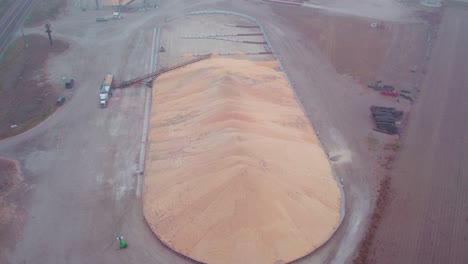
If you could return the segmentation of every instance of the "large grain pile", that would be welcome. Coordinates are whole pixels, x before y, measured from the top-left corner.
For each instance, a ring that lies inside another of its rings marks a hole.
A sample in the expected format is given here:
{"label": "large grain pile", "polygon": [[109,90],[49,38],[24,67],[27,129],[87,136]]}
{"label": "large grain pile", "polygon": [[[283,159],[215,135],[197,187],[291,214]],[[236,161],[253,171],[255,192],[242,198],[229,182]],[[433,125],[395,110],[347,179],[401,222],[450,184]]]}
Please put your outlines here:
{"label": "large grain pile", "polygon": [[275,263],[294,260],[309,253],[324,243],[339,225],[341,197],[337,182],[332,175],[328,161],[286,81],[275,62],[257,62],[242,60],[216,58],[199,62],[161,76],[154,84],[150,134],[144,183],[144,214],[153,231],[168,246],[184,255],[199,261],[211,263]]}

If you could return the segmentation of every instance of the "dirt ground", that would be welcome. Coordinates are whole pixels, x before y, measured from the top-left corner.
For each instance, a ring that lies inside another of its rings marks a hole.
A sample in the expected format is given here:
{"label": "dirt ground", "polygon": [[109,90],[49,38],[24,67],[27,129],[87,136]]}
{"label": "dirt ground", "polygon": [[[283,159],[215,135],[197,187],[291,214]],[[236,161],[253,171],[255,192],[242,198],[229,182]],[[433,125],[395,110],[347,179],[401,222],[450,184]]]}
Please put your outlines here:
{"label": "dirt ground", "polygon": [[[300,21],[308,18],[311,10],[306,10],[280,6],[275,6],[275,26],[269,26],[267,30],[291,78],[307,112],[311,114],[314,125],[320,134],[320,138],[331,156],[342,157],[334,163],[337,173],[342,177],[345,187],[347,215],[339,230],[326,245],[310,256],[304,258],[297,263],[346,263],[352,259],[366,231],[370,215],[378,195],[377,191],[383,176],[380,172],[381,168],[381,149],[395,138],[379,134],[371,131],[372,122],[368,118],[370,105],[393,106],[407,111],[411,105],[406,101],[383,97],[366,87],[366,81],[372,78],[368,71],[375,72],[374,80],[383,80],[403,89],[403,83],[412,83],[420,78],[421,71],[414,76],[409,74],[411,65],[422,65],[425,52],[424,23],[410,23],[406,28],[386,22],[387,27],[391,34],[385,50],[372,45],[376,33],[382,33],[371,29],[369,24],[374,20],[354,17],[335,17],[331,14],[317,9],[314,14],[328,17],[329,29],[339,28],[341,24],[334,24],[335,19],[345,21],[349,30],[339,34],[325,34],[331,37],[322,41],[343,48],[337,52],[343,55],[334,57],[333,50],[329,49],[329,53],[323,52],[325,45],[321,46],[316,40],[318,36],[310,32],[308,25]],[[361,61],[358,57],[353,57],[355,53],[366,54],[366,48],[384,53]],[[404,52],[413,56],[395,56],[399,51],[399,47],[403,42],[408,47]],[[349,65],[349,74],[340,74],[345,68],[341,65]],[[362,39],[354,42],[353,37],[355,30]],[[336,38],[344,38],[343,33],[348,35],[348,41],[336,41]],[[397,74],[406,75],[409,79],[391,77]],[[377,65],[378,69],[372,69],[372,65]],[[349,63],[354,61],[354,67]],[[288,38],[284,38],[287,31]],[[307,53],[300,52],[307,49]]]}
{"label": "dirt ground", "polygon": [[[15,247],[7,251],[7,260],[12,263],[106,263],[110,262],[159,263],[185,263],[189,262],[163,246],[151,233],[143,218],[140,199],[136,198],[134,174],[137,164],[142,123],[145,93],[137,89],[117,91],[108,109],[97,109],[97,90],[104,74],[112,71],[120,81],[147,73],[151,59],[152,34],[154,27],[167,25],[166,18],[178,18],[188,11],[216,8],[247,13],[262,22],[313,124],[326,151],[333,159],[333,167],[343,180],[346,199],[346,217],[335,235],[323,247],[296,263],[350,263],[355,258],[359,243],[365,234],[378,196],[377,190],[384,176],[379,158],[382,149],[395,138],[373,132],[369,112],[369,105],[393,106],[406,110],[416,107],[408,118],[409,126],[403,130],[401,151],[393,165],[395,171],[390,182],[391,204],[376,235],[379,247],[374,249],[370,260],[377,262],[396,259],[402,263],[420,260],[424,262],[445,263],[445,257],[456,263],[463,263],[466,231],[464,221],[466,187],[463,152],[466,148],[463,118],[465,91],[464,57],[466,50],[465,9],[447,10],[443,19],[444,28],[436,36],[426,30],[428,25],[411,7],[410,19],[399,21],[399,12],[392,15],[383,32],[365,28],[376,18],[354,17],[328,9],[305,8],[254,1],[161,1],[159,10],[130,13],[122,20],[99,24],[95,22],[96,17],[111,15],[105,10],[83,12],[73,0],[53,25],[54,34],[71,44],[68,50],[48,63],[48,77],[56,81],[64,73],[72,71],[80,85],[71,101],[40,125],[21,135],[0,141],[0,154],[18,161],[26,184],[33,187],[14,203],[28,210],[21,225],[22,239],[5,239]],[[364,86],[374,77],[368,72],[375,72],[375,78],[409,90],[417,99],[414,106],[405,101],[384,97]],[[118,251],[115,244],[116,235],[124,235],[131,246],[125,251]],[[429,53],[427,36],[437,37],[434,49]],[[342,9],[348,1],[335,0],[333,8]],[[37,246],[37,237],[48,237],[47,245]],[[366,54],[366,48],[374,55],[363,60],[353,54]],[[43,27],[27,29],[27,33],[43,33]],[[305,25],[301,21],[321,23],[321,28]],[[432,57],[428,68],[422,60],[426,56]],[[365,41],[355,41],[353,32]],[[389,41],[381,43],[375,35]],[[320,15],[326,22],[314,20]],[[373,42],[382,44],[385,50]]]}
{"label": "dirt ground", "polygon": [[[8,249],[10,250],[14,248],[15,244],[14,242],[20,238],[22,233],[22,226],[24,223],[25,210],[22,204],[17,203],[21,198],[14,194],[14,191],[20,190],[26,194],[28,191],[23,181],[19,165],[16,161],[4,158],[0,158],[0,235],[0,247],[3,249]],[[5,258],[5,250],[0,250],[0,260]]]}
{"label": "dirt ground", "polygon": [[468,22],[468,10],[457,8],[446,8],[433,48],[424,80],[421,86],[422,94],[411,115],[408,132],[404,138],[402,151],[395,163],[395,168],[391,174],[391,201],[383,213],[382,221],[377,230],[376,239],[369,263],[465,263],[468,258],[467,248],[468,244],[468,203],[467,159],[468,139],[467,105],[468,93],[466,86],[468,82],[466,73],[468,50],[468,30],[465,26]]}
{"label": "dirt ground", "polygon": [[[65,85],[60,86],[56,83],[50,83],[47,74],[44,69],[47,65],[47,60],[56,56],[64,52],[68,47],[68,43],[55,39],[54,46],[50,47],[47,37],[39,35],[28,35],[25,39],[29,46],[29,49],[24,49],[24,43],[23,39],[19,39],[10,45],[6,52],[5,57],[0,63],[0,139],[21,133],[29,129],[42,121],[55,111],[57,107],[55,102],[59,95],[65,95],[70,93],[63,90]],[[11,129],[12,125],[18,126]]]}
{"label": "dirt ground", "polygon": [[[365,88],[368,84],[382,79],[400,88],[411,88],[412,82],[417,82],[418,74],[411,74],[410,67],[415,66],[421,67],[425,53],[424,47],[420,48],[416,45],[425,41],[428,28],[426,24],[419,22],[410,22],[406,23],[396,22],[384,22],[384,28],[373,28],[369,25],[375,20],[365,18],[336,15],[318,10],[304,10],[285,9],[281,11],[281,16],[287,16],[290,23],[294,24],[309,42],[303,44],[310,46],[314,45],[318,47],[323,55],[327,58],[339,74],[352,77]],[[313,14],[307,16],[306,13]]]}
{"label": "dirt ground", "polygon": [[414,4],[418,5],[418,2],[413,0],[405,1],[383,0],[365,0],[357,1],[335,0],[313,0],[311,1],[304,2],[304,6],[309,8],[325,10],[336,15],[342,15],[367,18],[376,20],[377,21],[392,21],[407,22],[416,20],[413,15]]}
{"label": "dirt ground", "polygon": [[[163,26],[161,30],[161,46],[165,47],[166,51],[160,55],[159,67],[167,67],[185,61],[195,55],[214,53],[215,55],[224,54],[236,54],[227,57],[245,57],[247,53],[257,53],[269,51],[265,44],[254,44],[215,39],[193,39],[188,37],[218,36],[225,39],[241,41],[264,42],[263,36],[259,35],[247,36],[228,36],[235,34],[257,34],[262,32],[257,28],[238,28],[231,25],[239,25],[250,26],[255,25],[250,21],[240,17],[221,15],[194,15],[176,18]],[[272,55],[249,55],[249,59],[255,59],[259,60],[272,59]]]}

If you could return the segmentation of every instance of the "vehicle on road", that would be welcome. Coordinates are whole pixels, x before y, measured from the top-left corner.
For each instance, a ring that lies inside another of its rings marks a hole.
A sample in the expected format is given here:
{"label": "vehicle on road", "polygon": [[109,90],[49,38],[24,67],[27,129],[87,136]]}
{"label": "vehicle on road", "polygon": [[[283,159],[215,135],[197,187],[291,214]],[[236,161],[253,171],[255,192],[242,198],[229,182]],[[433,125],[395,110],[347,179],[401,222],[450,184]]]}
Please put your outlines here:
{"label": "vehicle on road", "polygon": [[63,105],[66,99],[64,96],[60,96],[56,101],[56,105],[59,106]]}
{"label": "vehicle on road", "polygon": [[100,96],[99,94],[100,102],[100,107],[103,108],[107,107],[108,103],[109,100],[112,95],[112,91],[111,91],[114,87],[114,76],[112,73],[108,73],[104,79],[104,81],[100,88]]}

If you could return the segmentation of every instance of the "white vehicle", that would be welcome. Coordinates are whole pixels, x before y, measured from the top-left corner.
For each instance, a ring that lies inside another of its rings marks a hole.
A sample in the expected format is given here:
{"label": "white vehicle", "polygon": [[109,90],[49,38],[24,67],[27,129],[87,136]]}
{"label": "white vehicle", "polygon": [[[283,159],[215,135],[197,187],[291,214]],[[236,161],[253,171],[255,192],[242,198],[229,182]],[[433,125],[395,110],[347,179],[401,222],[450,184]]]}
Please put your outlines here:
{"label": "white vehicle", "polygon": [[99,94],[100,102],[100,107],[103,108],[107,107],[108,103],[109,100],[112,95],[112,90],[114,86],[114,76],[112,73],[108,73],[104,79],[104,81],[100,88],[100,96]]}

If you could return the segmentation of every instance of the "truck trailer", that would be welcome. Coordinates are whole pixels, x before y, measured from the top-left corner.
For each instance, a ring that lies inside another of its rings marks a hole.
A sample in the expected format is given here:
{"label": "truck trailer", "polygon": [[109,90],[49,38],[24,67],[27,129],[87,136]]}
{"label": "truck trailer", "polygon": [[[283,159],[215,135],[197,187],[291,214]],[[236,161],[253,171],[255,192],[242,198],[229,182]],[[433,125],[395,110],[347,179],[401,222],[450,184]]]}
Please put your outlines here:
{"label": "truck trailer", "polygon": [[112,73],[108,73],[104,79],[103,83],[100,88],[100,92],[99,96],[100,102],[100,107],[103,108],[107,107],[108,103],[109,100],[112,95],[112,90],[114,87],[114,76]]}

